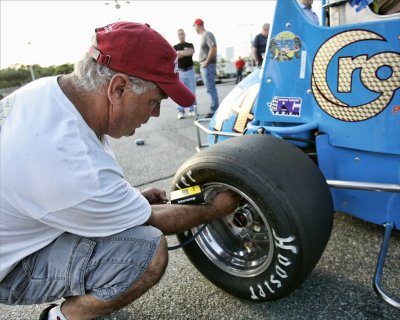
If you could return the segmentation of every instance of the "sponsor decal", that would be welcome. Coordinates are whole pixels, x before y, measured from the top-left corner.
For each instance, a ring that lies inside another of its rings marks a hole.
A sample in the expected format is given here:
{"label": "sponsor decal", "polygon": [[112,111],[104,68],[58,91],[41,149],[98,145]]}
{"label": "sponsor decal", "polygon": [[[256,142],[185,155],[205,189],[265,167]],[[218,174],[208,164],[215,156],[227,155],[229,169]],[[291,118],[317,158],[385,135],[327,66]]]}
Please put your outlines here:
{"label": "sponsor decal", "polygon": [[293,33],[289,31],[284,31],[279,33],[275,37],[271,39],[269,47],[270,55],[271,53],[271,58],[277,60],[278,62],[287,61],[293,60],[293,58],[300,58],[301,43],[301,39]]}
{"label": "sponsor decal", "polygon": [[302,99],[297,97],[274,97],[271,102],[267,103],[272,114],[275,115],[279,116],[296,117],[300,117],[301,113]]}
{"label": "sponsor decal", "polygon": [[306,65],[307,51],[301,51],[301,57],[300,61],[301,61],[300,69],[300,73],[299,77],[300,79],[304,79],[305,77],[306,69]]}
{"label": "sponsor decal", "polygon": [[[353,73],[358,69],[360,74],[359,80],[364,87],[370,91],[379,95],[371,101],[367,101],[360,105],[351,105],[342,101],[332,92],[327,80],[328,66],[334,60],[334,56],[343,48],[357,42],[372,40],[386,42],[387,40],[378,34],[365,30],[350,30],[337,34],[329,39],[320,47],[315,56],[312,73],[312,92],[320,108],[333,117],[339,120],[350,122],[362,121],[376,116],[388,106],[394,95],[396,90],[400,88],[400,54],[396,52],[381,52],[370,56],[363,54],[356,56],[340,56],[337,60],[338,84],[337,93],[353,93]],[[389,68],[388,76],[382,77],[379,72],[383,68]],[[358,93],[354,91],[354,96]]]}

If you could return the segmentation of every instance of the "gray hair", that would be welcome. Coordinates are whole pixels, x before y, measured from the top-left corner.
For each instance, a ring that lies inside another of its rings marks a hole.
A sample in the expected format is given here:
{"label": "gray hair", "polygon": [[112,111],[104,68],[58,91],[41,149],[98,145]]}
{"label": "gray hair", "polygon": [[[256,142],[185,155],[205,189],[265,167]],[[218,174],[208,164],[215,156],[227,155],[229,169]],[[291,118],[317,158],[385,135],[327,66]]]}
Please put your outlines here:
{"label": "gray hair", "polygon": [[[84,92],[95,92],[99,90],[109,82],[113,76],[119,73],[105,66],[100,64],[93,58],[87,53],[86,53],[83,58],[75,64],[73,73],[74,77],[74,83],[76,87],[80,90]],[[132,86],[132,91],[139,95],[154,89],[158,86],[154,82],[141,79],[132,76],[128,76],[131,82]]]}

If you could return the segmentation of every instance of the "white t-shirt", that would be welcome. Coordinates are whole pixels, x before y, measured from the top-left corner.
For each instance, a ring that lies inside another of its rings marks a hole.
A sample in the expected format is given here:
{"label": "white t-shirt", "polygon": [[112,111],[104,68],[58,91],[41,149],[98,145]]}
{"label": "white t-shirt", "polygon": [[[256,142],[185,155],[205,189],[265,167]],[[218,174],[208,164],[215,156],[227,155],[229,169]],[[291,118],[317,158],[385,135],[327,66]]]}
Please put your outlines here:
{"label": "white t-shirt", "polygon": [[108,236],[142,224],[149,218],[151,211],[150,205],[137,189],[130,186],[124,178],[121,168],[117,162],[105,136],[101,142],[62,91],[55,76],[37,80],[20,89],[0,102],[0,249],[0,282],[20,260],[49,244],[64,232],[68,232],[88,237],[97,237]]}

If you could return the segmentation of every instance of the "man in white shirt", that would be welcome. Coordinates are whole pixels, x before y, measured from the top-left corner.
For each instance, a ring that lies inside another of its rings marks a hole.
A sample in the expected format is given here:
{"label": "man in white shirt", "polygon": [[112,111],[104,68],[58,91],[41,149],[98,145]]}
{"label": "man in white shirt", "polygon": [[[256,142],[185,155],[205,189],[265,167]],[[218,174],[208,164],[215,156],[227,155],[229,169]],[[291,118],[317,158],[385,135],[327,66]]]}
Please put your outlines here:
{"label": "man in white shirt", "polygon": [[194,103],[194,96],[178,78],[176,52],[160,34],[145,25],[127,22],[118,22],[97,29],[88,53],[76,64],[73,74],[39,79],[18,90],[0,102],[1,163],[0,182],[0,304],[36,304],[66,298],[62,305],[52,305],[44,310],[39,319],[93,319],[119,309],[136,299],[159,281],[163,274],[168,261],[167,246],[164,234],[180,233],[195,226],[232,213],[237,205],[237,196],[228,191],[218,194],[211,203],[202,205],[162,205],[167,199],[165,191],[154,188],[139,192],[126,181],[107,140],[107,135],[116,138],[130,136],[151,117],[159,117],[161,101],[169,97],[186,108]]}

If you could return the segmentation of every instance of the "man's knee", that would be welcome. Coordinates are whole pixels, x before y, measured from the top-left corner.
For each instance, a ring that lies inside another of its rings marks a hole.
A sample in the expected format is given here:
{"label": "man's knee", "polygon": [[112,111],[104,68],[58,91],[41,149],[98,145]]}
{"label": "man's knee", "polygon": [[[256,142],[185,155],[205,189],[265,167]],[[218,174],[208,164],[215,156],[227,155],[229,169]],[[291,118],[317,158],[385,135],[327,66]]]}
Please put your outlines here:
{"label": "man's knee", "polygon": [[168,263],[168,251],[167,242],[165,236],[161,236],[160,241],[160,243],[158,249],[149,265],[145,275],[146,277],[146,274],[152,278],[153,278],[154,284],[158,282],[162,277],[164,273]]}
{"label": "man's knee", "polygon": [[66,316],[78,316],[87,315],[91,317],[96,317],[109,314],[114,311],[122,308],[135,300],[152,287],[162,278],[168,263],[168,250],[167,243],[165,236],[161,236],[158,248],[146,270],[142,277],[137,281],[125,292],[111,301],[102,301],[91,295],[71,297],[66,299],[66,302],[63,304],[62,311]]}

